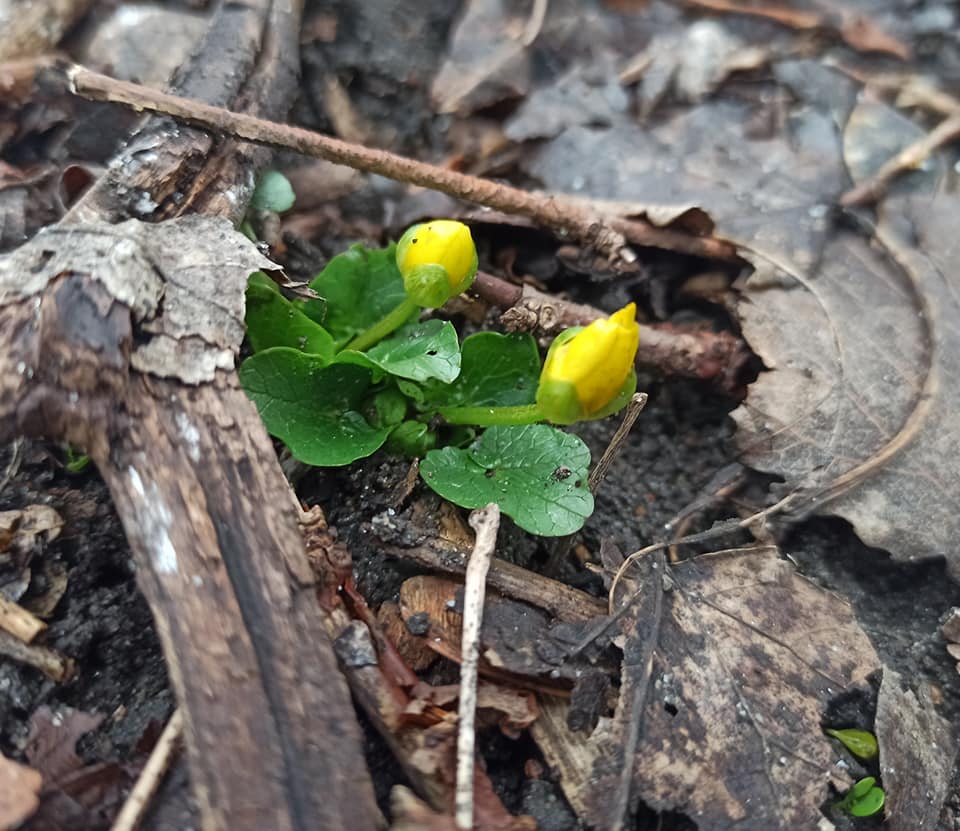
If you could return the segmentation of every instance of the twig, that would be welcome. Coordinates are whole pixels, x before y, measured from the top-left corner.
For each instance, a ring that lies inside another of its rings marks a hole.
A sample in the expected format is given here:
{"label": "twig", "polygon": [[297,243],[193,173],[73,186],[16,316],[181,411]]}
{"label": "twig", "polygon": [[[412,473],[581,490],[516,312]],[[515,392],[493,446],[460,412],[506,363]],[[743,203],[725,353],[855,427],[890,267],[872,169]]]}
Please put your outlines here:
{"label": "twig", "polygon": [[24,442],[23,438],[16,438],[11,445],[11,458],[4,472],[2,479],[0,479],[0,494],[3,491],[12,479],[18,472],[22,456],[22,450]]}
{"label": "twig", "polygon": [[533,0],[531,12],[526,25],[523,37],[523,45],[527,47],[531,46],[535,41],[541,30],[545,19],[548,7],[548,0]]}
{"label": "twig", "polygon": [[620,451],[635,422],[647,403],[648,397],[646,393],[635,393],[625,409],[621,423],[595,467],[589,474],[588,485],[591,492],[595,494],[606,475],[610,466]]}
{"label": "twig", "polygon": [[476,532],[475,546],[467,568],[464,593],[464,609],[461,648],[461,658],[455,803],[455,815],[458,828],[470,830],[473,826],[474,804],[475,721],[480,633],[486,584],[486,576],[495,550],[500,520],[500,508],[495,502],[471,513],[469,522]]}
{"label": "twig", "polygon": [[629,244],[672,250],[697,256],[728,260],[737,258],[734,244],[716,238],[691,236],[677,231],[658,228],[646,222],[598,215],[561,196],[534,194],[496,182],[456,172],[387,152],[340,140],[307,130],[210,105],[128,82],[119,81],[75,65],[61,71],[71,92],[89,100],[119,103],[136,109],[164,114],[193,125],[255,143],[283,148],[403,182],[433,189],[464,200],[513,214],[526,216],[564,236],[570,236],[609,256],[633,262],[638,258]]}
{"label": "twig", "polygon": [[0,655],[33,667],[39,670],[52,680],[59,683],[67,681],[74,675],[74,662],[70,659],[44,647],[27,644],[4,632],[0,632]]}
{"label": "twig", "polygon": [[0,627],[4,630],[25,643],[31,643],[37,635],[47,628],[45,623],[24,608],[0,595]]}
{"label": "twig", "polygon": [[917,141],[905,148],[887,162],[873,175],[840,197],[839,204],[845,207],[859,206],[875,203],[883,196],[892,180],[901,173],[916,169],[929,155],[942,146],[960,137],[960,113],[956,113],[943,121],[932,131]]}
{"label": "twig", "polygon": [[[681,330],[671,324],[646,323],[642,325],[637,364],[653,367],[667,375],[674,375],[708,381],[727,393],[736,393],[741,385],[741,371],[752,355],[744,342],[729,332],[715,332],[704,330],[689,331]],[[486,301],[504,310],[500,320],[508,331],[530,331],[550,336],[568,327],[587,324],[606,315],[596,307],[564,300],[537,290],[530,286],[518,286],[487,273],[479,272],[471,289]]]}
{"label": "twig", "polygon": [[[639,677],[634,677],[628,727],[623,746],[623,764],[614,797],[613,831],[623,828],[628,813],[636,754],[642,732],[643,716],[652,674],[654,655],[659,641],[663,609],[664,577],[666,568],[665,559],[661,551],[652,565],[650,578],[645,583],[654,594],[652,618],[642,624],[646,634],[638,651],[643,660],[643,667]],[[624,655],[624,663],[635,664],[633,660],[637,655]]]}
{"label": "twig", "polygon": [[[488,577],[488,583],[505,596],[529,603],[550,613],[560,620],[571,622],[589,620],[605,613],[603,602],[585,592],[503,560],[493,558]],[[386,545],[381,548],[387,555],[411,561],[447,574],[464,574],[468,562],[467,553],[448,542],[436,538],[420,546],[404,547]]]}
{"label": "twig", "polygon": [[150,802],[157,791],[179,747],[183,731],[183,717],[181,709],[177,709],[173,713],[135,784],[111,827],[111,831],[135,831],[139,828]]}

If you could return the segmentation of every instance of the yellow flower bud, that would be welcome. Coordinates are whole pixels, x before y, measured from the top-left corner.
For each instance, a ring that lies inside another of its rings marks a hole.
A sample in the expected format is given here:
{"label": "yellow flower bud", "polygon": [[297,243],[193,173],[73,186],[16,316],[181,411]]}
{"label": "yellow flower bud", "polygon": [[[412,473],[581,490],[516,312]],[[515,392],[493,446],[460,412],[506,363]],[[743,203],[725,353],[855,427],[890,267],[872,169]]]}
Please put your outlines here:
{"label": "yellow flower bud", "polygon": [[468,289],[475,277],[478,264],[477,253],[469,228],[461,222],[450,220],[434,220],[408,228],[398,243],[396,251],[396,262],[402,276],[407,295],[419,305],[428,308],[439,308],[450,298]]}
{"label": "yellow flower bud", "polygon": [[571,424],[577,421],[599,418],[618,411],[635,391],[636,381],[633,365],[639,342],[639,327],[635,319],[636,305],[632,302],[606,319],[596,320],[588,326],[569,329],[559,335],[551,345],[542,370],[536,398],[538,408],[546,419],[559,424]]}

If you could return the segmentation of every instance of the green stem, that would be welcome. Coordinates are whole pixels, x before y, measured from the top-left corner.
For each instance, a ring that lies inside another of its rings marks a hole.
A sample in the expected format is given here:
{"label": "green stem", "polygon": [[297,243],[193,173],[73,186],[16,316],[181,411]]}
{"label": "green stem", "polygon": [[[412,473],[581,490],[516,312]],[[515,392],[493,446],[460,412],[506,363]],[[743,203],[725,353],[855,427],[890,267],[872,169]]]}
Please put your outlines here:
{"label": "green stem", "polygon": [[448,424],[474,425],[482,427],[508,425],[524,425],[543,421],[544,417],[536,404],[496,407],[481,407],[483,406],[442,408],[438,411]]}
{"label": "green stem", "polygon": [[407,321],[420,307],[411,298],[407,298],[379,321],[349,342],[344,348],[355,351],[365,351],[392,333]]}

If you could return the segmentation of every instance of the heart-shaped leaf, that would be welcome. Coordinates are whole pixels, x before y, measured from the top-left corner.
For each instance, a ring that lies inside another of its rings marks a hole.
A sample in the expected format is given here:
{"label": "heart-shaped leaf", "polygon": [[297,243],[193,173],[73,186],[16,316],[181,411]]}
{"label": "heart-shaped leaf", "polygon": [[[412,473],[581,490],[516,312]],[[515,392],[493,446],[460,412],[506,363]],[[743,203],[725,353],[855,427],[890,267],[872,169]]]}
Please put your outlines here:
{"label": "heart-shaped leaf", "polygon": [[247,329],[247,336],[254,351],[259,352],[271,347],[284,346],[322,356],[326,362],[332,360],[334,352],[333,338],[327,331],[280,294],[274,282],[261,272],[255,272],[250,278],[246,292],[246,307],[245,322]]}
{"label": "heart-shaped leaf", "polygon": [[425,395],[428,405],[436,407],[469,406],[512,406],[534,403],[540,371],[540,356],[534,339],[529,333],[502,334],[491,332],[480,332],[466,338],[463,343],[460,375],[453,384],[432,383],[426,386]]}
{"label": "heart-shaped leaf", "polygon": [[402,278],[395,262],[395,244],[383,249],[367,249],[358,244],[347,251],[333,258],[318,276],[309,285],[326,301],[307,301],[302,308],[306,315],[323,324],[341,346],[379,321],[406,299]]}
{"label": "heart-shaped leaf", "polygon": [[269,432],[284,441],[295,457],[306,463],[321,466],[344,465],[371,454],[382,446],[391,428],[375,429],[358,412],[371,386],[370,370],[347,364],[326,365],[322,358],[285,347],[277,347],[253,355],[242,364],[239,375],[246,392],[255,403]]}
{"label": "heart-shaped leaf", "polygon": [[451,447],[430,451],[421,464],[420,472],[426,483],[441,496],[463,507],[476,509],[493,501],[523,529],[542,536],[562,536],[578,531],[593,511],[594,499],[587,485],[590,451],[580,438],[547,425],[536,424],[520,426],[497,426],[487,429],[481,437],[465,450]]}
{"label": "heart-shaped leaf", "polygon": [[382,341],[364,352],[344,351],[337,355],[336,362],[341,363],[350,363],[377,369],[394,376],[415,381],[424,381],[435,379],[442,384],[448,384],[458,377],[461,367],[461,355],[456,331],[450,322],[433,319],[424,322],[407,325],[392,336]]}

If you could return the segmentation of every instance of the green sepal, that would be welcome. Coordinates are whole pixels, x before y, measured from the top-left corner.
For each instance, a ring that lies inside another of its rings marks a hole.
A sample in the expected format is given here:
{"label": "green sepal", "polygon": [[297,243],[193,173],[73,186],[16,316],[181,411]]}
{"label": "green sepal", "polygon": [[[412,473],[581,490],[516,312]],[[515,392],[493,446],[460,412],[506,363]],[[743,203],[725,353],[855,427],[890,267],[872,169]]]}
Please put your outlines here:
{"label": "green sepal", "polygon": [[439,308],[458,292],[451,287],[447,270],[442,266],[435,264],[424,264],[413,267],[408,273],[403,276],[404,288],[408,297],[420,306],[426,308]]}
{"label": "green sepal", "polygon": [[544,418],[555,424],[570,425],[584,418],[583,408],[581,404],[575,387],[572,382],[553,379],[542,379],[538,387],[536,398],[537,407]]}

